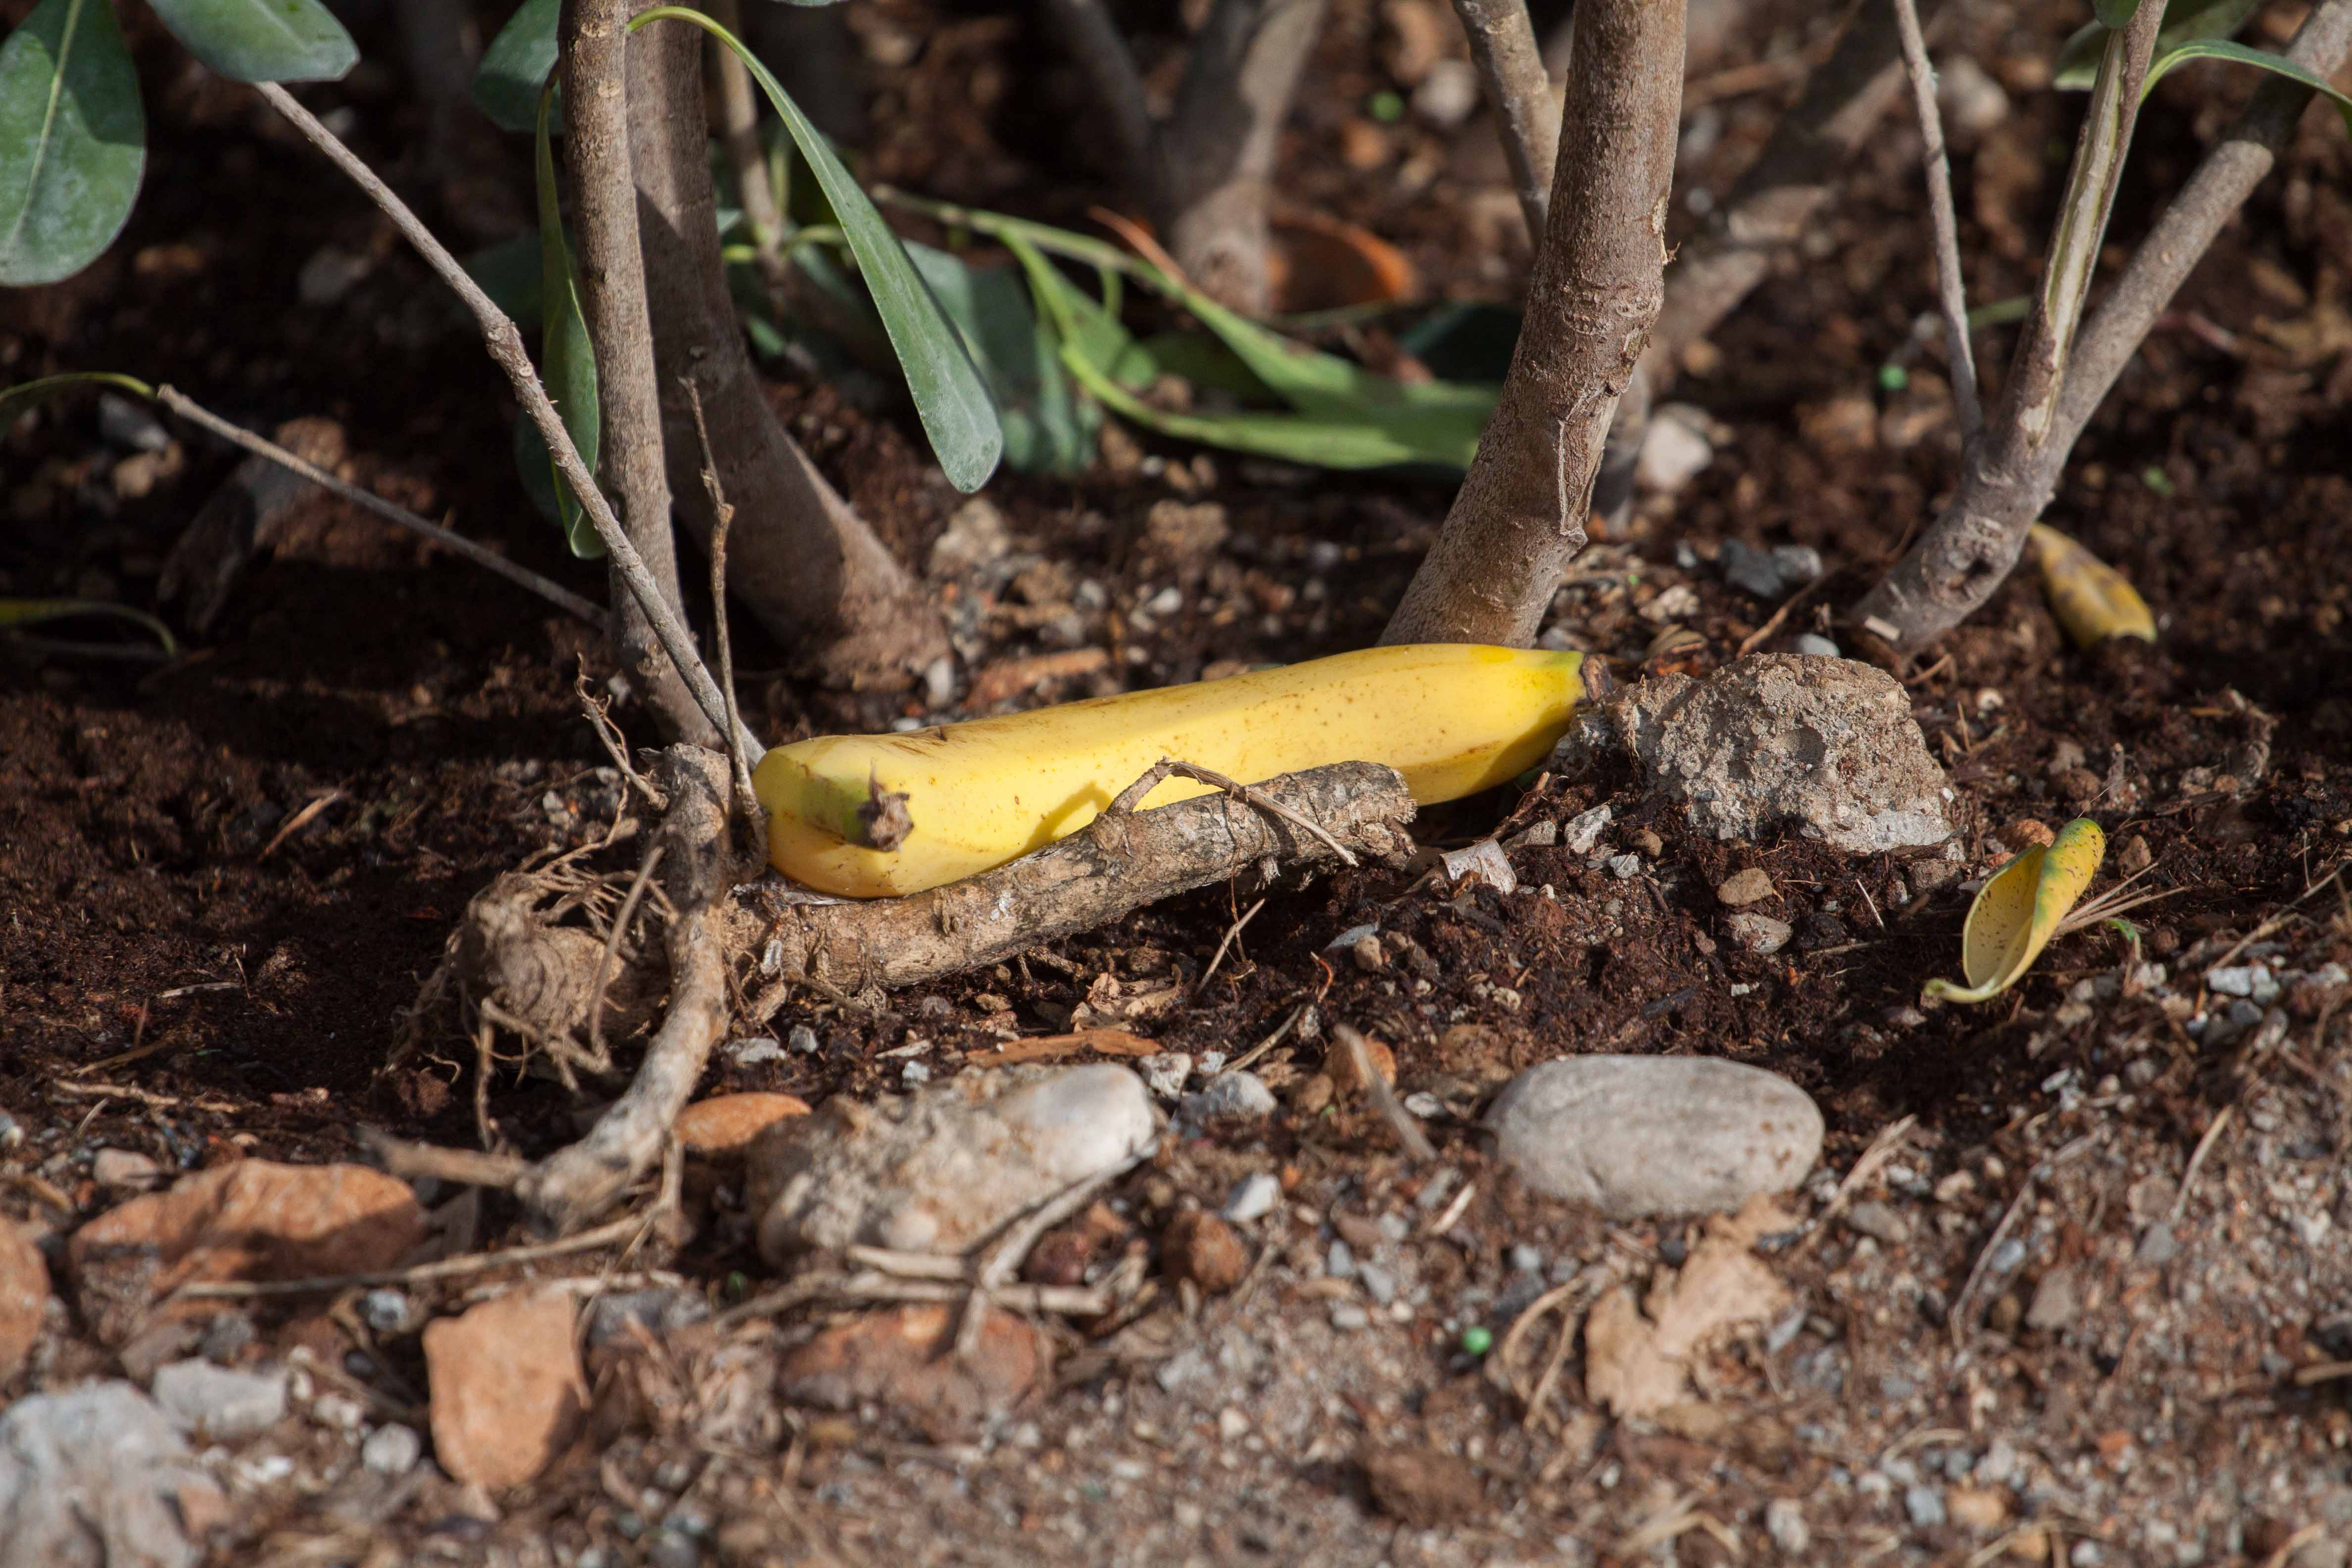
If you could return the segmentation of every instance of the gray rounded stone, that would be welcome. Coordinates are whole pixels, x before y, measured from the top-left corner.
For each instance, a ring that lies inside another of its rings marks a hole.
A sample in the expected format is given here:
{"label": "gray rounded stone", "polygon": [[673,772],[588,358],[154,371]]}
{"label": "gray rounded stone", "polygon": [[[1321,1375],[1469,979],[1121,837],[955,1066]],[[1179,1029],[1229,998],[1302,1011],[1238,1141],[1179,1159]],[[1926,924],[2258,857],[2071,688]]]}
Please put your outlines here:
{"label": "gray rounded stone", "polygon": [[1592,1204],[1617,1219],[1733,1211],[1756,1194],[1790,1191],[1801,1183],[1819,1157],[1824,1129],[1820,1110],[1803,1091],[1779,1076],[1743,1065],[1707,1058],[1592,1056],[1548,1062],[1521,1073],[1497,1096],[1486,1119],[1500,1156],[1530,1187],[1555,1197]]}

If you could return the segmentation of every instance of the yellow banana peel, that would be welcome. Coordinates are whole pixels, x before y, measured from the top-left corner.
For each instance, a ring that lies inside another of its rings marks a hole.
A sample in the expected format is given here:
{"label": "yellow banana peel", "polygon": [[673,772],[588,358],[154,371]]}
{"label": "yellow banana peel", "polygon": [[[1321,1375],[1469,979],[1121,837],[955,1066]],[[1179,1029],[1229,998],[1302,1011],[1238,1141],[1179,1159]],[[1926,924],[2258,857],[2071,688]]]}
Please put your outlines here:
{"label": "yellow banana peel", "polygon": [[2156,639],[2155,625],[2148,606],[2126,577],[2072,538],[2038,522],[2030,531],[2029,544],[2035,556],[2043,591],[2055,616],[2079,647],[2088,648],[2107,637],[2126,636],[2152,642]]}
{"label": "yellow banana peel", "polygon": [[2028,848],[1984,885],[1973,901],[1964,925],[1962,961],[1966,987],[1937,978],[1927,982],[1925,996],[1950,1002],[1982,1003],[2005,992],[2032,965],[2082,897],[2104,858],[2105,842],[2103,831],[2089,818],[2077,818],[2064,825],[2050,846]]}
{"label": "yellow banana peel", "polygon": [[[778,870],[815,889],[847,897],[907,895],[977,874],[1031,852],[1086,826],[1122,790],[1165,757],[1188,762],[1244,783],[1349,760],[1383,763],[1400,771],[1417,803],[1457,799],[1510,779],[1542,760],[1566,728],[1578,703],[1605,689],[1606,675],[1581,654],[1470,645],[1411,645],[1378,647],[1219,679],[1124,694],[898,734],[821,737],[769,751],[754,773],[755,794],[770,816],[770,860]],[[1148,808],[1207,793],[1209,785],[1170,778],[1139,803]]]}

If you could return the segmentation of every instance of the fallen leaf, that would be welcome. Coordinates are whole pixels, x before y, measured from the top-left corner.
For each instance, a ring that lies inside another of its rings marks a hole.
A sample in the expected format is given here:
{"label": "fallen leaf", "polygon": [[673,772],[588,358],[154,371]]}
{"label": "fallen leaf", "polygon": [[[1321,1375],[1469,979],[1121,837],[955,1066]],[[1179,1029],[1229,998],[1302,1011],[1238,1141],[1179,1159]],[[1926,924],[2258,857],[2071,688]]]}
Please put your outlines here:
{"label": "fallen leaf", "polygon": [[2125,636],[2153,642],[2157,634],[2150,611],[2129,580],[2070,537],[2039,522],[2032,527],[2029,541],[2052,611],[2079,647],[2088,648],[2107,637]]}
{"label": "fallen leaf", "polygon": [[1611,1292],[1595,1304],[1585,1325],[1587,1397],[1622,1417],[1648,1415],[1687,1402],[1687,1371],[1691,1362],[1727,1332],[1739,1326],[1769,1320],[1783,1310],[1791,1298],[1776,1275],[1748,1249],[1753,1237],[1773,1228],[1778,1211],[1763,1212],[1753,1204],[1732,1220],[1714,1222],[1680,1271],[1661,1270],[1640,1305],[1630,1285]]}
{"label": "fallen leaf", "polygon": [[1007,1041],[1002,1048],[968,1052],[966,1060],[991,1065],[1005,1065],[1061,1058],[1089,1050],[1105,1055],[1142,1058],[1160,1051],[1160,1043],[1115,1027],[1090,1027],[1062,1035]]}
{"label": "fallen leaf", "polygon": [[1925,997],[1947,1001],[1981,1003],[2004,993],[2032,965],[2082,896],[2105,857],[2105,833],[2089,818],[2077,818],[2066,824],[2050,846],[2028,848],[1982,887],[1972,904],[1963,929],[1963,972],[1968,985],[1958,986],[1940,978],[1929,980],[1924,989]]}

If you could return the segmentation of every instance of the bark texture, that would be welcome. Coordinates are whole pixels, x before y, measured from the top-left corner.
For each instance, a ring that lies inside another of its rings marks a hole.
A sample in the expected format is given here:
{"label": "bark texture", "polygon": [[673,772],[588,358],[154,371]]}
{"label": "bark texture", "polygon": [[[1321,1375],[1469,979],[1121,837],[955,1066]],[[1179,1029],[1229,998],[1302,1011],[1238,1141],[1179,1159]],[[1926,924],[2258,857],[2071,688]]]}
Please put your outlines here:
{"label": "bark texture", "polygon": [[683,378],[692,378],[707,414],[721,483],[736,511],[729,542],[730,593],[827,683],[875,687],[900,687],[948,649],[944,628],[915,583],[785,431],[764,396],[737,321],[719,253],[702,99],[700,31],[665,22],[637,35],[629,54],[630,144],[639,198],[639,224],[651,296],[657,385],[671,486],[687,525],[707,543],[714,516],[700,478],[698,443]]}
{"label": "bark texture", "polygon": [[1531,642],[1567,563],[1586,541],[1584,526],[1611,423],[1638,366],[1662,302],[1665,220],[1677,135],[1684,56],[1684,0],[1580,0],[1574,15],[1573,59],[1545,237],[1536,262],[1524,323],[1498,405],[1438,538],[1382,637],[1388,643],[1456,641],[1525,646]]}
{"label": "bark texture", "polygon": [[[563,0],[561,25],[561,64],[582,307],[594,347],[598,377],[604,473],[619,498],[622,524],[668,604],[680,605],[652,336],[631,166],[624,27],[641,0]],[[612,589],[616,653],[668,738],[715,747],[719,735],[694,701],[616,569]]]}
{"label": "bark texture", "polygon": [[1280,135],[1303,68],[1325,13],[1327,0],[1219,0],[1197,37],[1172,115],[1160,137],[1165,176],[1156,217],[1171,253],[1195,286],[1233,308],[1261,316],[1272,307],[1268,205]]}

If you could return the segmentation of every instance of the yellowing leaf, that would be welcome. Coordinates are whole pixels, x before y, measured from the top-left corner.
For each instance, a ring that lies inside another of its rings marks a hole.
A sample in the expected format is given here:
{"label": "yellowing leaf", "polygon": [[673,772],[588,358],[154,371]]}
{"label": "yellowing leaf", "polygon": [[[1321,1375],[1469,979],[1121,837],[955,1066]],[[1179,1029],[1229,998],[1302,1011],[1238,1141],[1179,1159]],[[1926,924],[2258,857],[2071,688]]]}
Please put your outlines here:
{"label": "yellowing leaf", "polygon": [[2148,606],[2126,577],[2071,538],[2039,522],[2031,529],[2030,545],[2035,555],[2044,592],[2053,613],[2078,647],[2087,648],[2109,636],[2128,636],[2153,642],[2157,634]]}
{"label": "yellowing leaf", "polygon": [[1974,1003],[1988,1001],[2011,986],[2041,953],[2084,893],[2105,857],[2105,833],[2087,817],[2067,823],[2050,846],[2030,848],[1986,883],[1976,897],[1964,925],[1962,955],[1965,988],[1938,978],[1927,982],[1923,994],[1938,1000]]}

